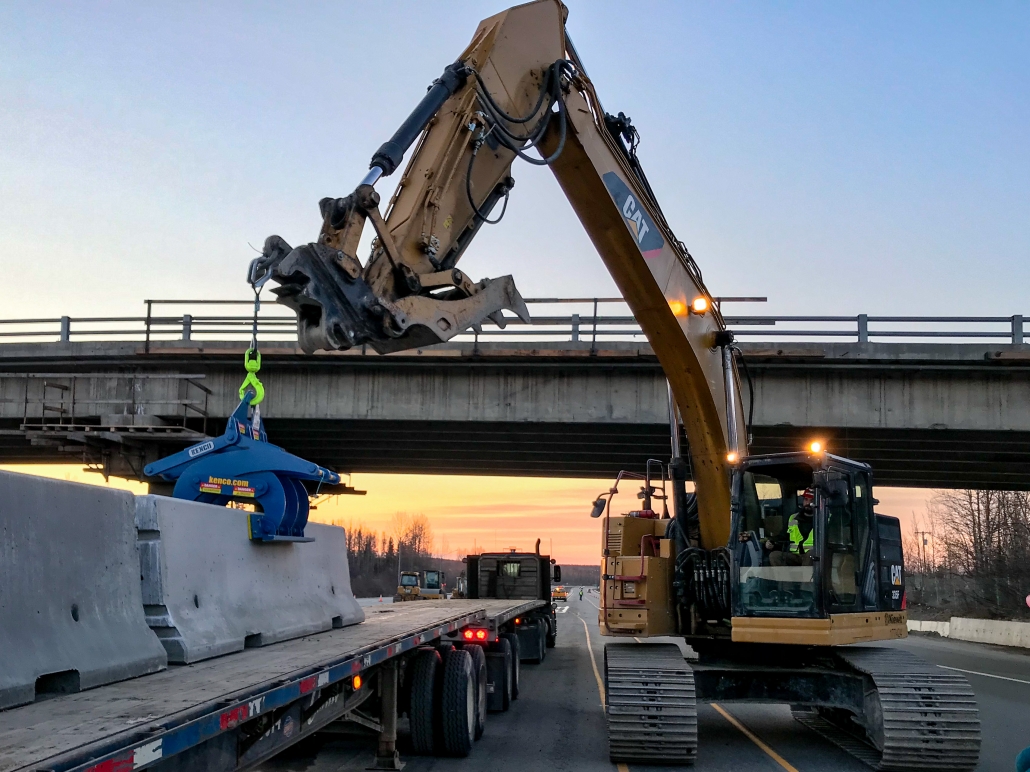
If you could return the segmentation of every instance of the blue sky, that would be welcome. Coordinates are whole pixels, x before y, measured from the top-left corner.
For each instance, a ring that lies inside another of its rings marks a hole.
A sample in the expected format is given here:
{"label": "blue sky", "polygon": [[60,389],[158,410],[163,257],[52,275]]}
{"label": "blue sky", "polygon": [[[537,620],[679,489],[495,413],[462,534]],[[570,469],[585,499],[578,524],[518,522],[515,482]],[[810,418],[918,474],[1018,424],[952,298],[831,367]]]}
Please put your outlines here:
{"label": "blue sky", "polygon": [[[768,312],[786,313],[1029,314],[1030,265],[1030,3],[923,2],[621,3],[572,0],[568,28],[608,111],[630,114],[643,136],[640,154],[669,220],[698,260],[714,293],[769,295]],[[314,3],[5,3],[0,6],[0,257],[6,286],[0,317],[139,313],[143,297],[248,297],[243,277],[252,249],[274,232],[297,244],[317,237],[319,198],[348,193],[362,176],[372,153],[408,113],[428,84],[465,46],[480,19],[504,8],[501,2],[381,2]],[[480,236],[461,264],[474,278],[513,273],[524,296],[611,294],[614,286],[548,170],[515,164],[516,185],[505,221]]]}

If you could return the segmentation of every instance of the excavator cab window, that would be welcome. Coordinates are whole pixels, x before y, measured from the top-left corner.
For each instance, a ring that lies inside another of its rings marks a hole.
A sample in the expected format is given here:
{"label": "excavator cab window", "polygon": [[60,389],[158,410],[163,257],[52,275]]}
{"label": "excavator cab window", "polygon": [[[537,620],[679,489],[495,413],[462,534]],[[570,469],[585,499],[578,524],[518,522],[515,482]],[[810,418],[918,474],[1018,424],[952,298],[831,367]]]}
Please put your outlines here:
{"label": "excavator cab window", "polygon": [[[811,557],[817,554],[816,517],[801,518],[800,510],[812,482],[812,469],[801,463],[744,472],[740,481],[740,510],[737,523],[738,604],[744,614],[779,616],[813,616],[819,613],[816,566]],[[791,529],[800,529],[802,536],[801,547],[792,550]]]}
{"label": "excavator cab window", "polygon": [[419,583],[418,581],[418,577],[413,575],[401,575],[401,586],[408,587],[417,587]]}
{"label": "excavator cab window", "polygon": [[831,470],[825,474],[825,485],[821,489],[821,502],[826,525],[824,551],[826,558],[825,567],[829,574],[827,583],[829,612],[853,611],[858,599],[858,549],[858,519],[855,512],[855,491],[849,473],[839,470]]}
{"label": "excavator cab window", "polygon": [[870,572],[875,561],[872,546],[873,500],[869,473],[832,460],[824,468],[815,468],[805,461],[784,460],[777,463],[762,461],[738,474],[735,539],[738,582],[736,604],[739,612],[748,615],[770,615],[819,616],[823,614],[855,612],[874,606],[875,574]]}

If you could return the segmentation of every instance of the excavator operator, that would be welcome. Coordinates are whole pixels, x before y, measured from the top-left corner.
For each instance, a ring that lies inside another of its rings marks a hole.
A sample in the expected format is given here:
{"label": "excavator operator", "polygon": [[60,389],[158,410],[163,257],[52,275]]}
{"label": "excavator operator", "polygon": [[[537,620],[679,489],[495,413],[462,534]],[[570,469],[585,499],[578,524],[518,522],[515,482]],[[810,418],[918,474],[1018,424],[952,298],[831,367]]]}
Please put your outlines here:
{"label": "excavator operator", "polygon": [[774,567],[789,566],[809,566],[813,565],[812,552],[814,541],[814,529],[815,499],[814,490],[810,487],[804,491],[801,497],[799,512],[791,515],[788,522],[789,551],[778,550],[772,552],[769,556],[770,565]]}

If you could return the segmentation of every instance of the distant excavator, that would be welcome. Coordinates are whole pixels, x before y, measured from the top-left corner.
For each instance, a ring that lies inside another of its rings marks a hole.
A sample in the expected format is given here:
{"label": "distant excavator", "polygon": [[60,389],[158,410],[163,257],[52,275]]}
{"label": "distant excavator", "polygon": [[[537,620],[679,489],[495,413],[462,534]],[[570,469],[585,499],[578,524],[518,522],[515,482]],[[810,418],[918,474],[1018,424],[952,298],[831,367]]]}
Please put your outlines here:
{"label": "distant excavator", "polygon": [[[966,680],[895,648],[846,646],[907,636],[901,532],[897,519],[875,514],[872,469],[815,447],[778,455],[749,455],[750,419],[743,406],[734,342],[691,254],[671,230],[637,157],[639,135],[628,116],[605,112],[565,28],[568,11],[558,0],[537,0],[483,20],[466,50],[440,75],[405,122],[371,159],[370,171],[351,194],[320,201],[323,226],[316,242],[294,248],[273,235],[250,268],[253,284],[272,279],[280,302],[296,310],[300,345],[309,352],[367,345],[383,353],[432,345],[490,320],[504,326],[503,310],[528,320],[527,310],[511,276],[474,282],[456,266],[482,226],[499,222],[514,185],[510,170],[516,157],[551,169],[653,348],[670,383],[672,460],[646,469],[640,508],[623,516],[610,510],[619,482],[595,501],[593,515],[604,519],[600,632],[625,638],[679,635],[699,656],[689,665],[675,644],[608,643],[604,663],[610,758],[618,762],[683,764],[693,762],[697,748],[696,700],[788,703],[800,721],[886,770],[972,770],[979,760],[980,728],[976,701]],[[415,147],[383,215],[375,184],[398,169],[411,145]],[[356,249],[367,219],[377,233],[368,262],[361,262]],[[652,502],[661,495],[672,502],[672,513],[654,511]],[[679,451],[681,421],[688,452]]]}

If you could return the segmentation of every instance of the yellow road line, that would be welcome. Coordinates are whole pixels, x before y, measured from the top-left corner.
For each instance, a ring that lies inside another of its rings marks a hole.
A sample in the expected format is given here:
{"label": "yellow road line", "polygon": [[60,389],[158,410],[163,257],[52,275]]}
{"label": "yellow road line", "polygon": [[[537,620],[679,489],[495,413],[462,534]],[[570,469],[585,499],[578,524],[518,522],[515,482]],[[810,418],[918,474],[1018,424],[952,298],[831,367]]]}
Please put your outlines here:
{"label": "yellow road line", "polygon": [[715,703],[710,703],[713,708],[718,712],[730,723],[747,737],[776,762],[787,772],[799,772],[796,768],[784,759],[722,707]]}

